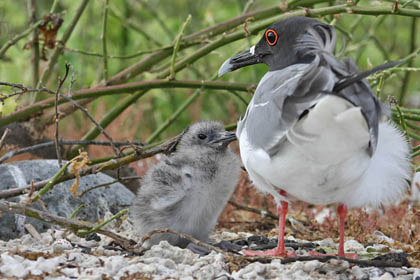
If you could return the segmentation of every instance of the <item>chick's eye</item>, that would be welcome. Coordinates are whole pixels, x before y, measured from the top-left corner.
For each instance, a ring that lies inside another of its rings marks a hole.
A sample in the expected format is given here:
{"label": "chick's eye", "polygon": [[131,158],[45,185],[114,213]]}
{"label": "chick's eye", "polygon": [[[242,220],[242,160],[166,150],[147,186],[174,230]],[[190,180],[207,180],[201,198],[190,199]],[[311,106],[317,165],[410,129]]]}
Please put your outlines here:
{"label": "chick's eye", "polygon": [[208,137],[204,134],[200,134],[202,133],[198,134],[198,138],[202,140],[206,139]]}
{"label": "chick's eye", "polygon": [[266,39],[268,43],[270,46],[274,46],[277,42],[278,38],[278,36],[276,32],[277,31],[271,30],[273,29],[268,29],[265,34]]}

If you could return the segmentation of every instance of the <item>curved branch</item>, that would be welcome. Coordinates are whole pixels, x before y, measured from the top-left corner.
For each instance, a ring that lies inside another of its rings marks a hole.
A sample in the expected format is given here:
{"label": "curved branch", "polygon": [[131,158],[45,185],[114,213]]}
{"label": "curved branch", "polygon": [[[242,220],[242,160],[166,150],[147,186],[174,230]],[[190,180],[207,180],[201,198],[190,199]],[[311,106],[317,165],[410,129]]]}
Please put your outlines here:
{"label": "curved branch", "polygon": [[[74,92],[71,99],[76,100],[90,98],[95,98],[107,95],[133,93],[142,90],[146,90],[156,88],[204,88],[218,90],[229,90],[248,91],[255,86],[254,85],[245,83],[237,83],[216,81],[182,80],[176,80],[170,81],[162,79],[160,80],[153,80],[129,83],[126,84],[79,90]],[[30,118],[32,115],[41,113],[44,110],[54,106],[55,98],[49,98],[44,100],[22,108],[7,116],[0,118],[0,127],[4,126],[13,122],[20,121]],[[64,98],[60,98],[57,103],[60,105],[69,101]]]}

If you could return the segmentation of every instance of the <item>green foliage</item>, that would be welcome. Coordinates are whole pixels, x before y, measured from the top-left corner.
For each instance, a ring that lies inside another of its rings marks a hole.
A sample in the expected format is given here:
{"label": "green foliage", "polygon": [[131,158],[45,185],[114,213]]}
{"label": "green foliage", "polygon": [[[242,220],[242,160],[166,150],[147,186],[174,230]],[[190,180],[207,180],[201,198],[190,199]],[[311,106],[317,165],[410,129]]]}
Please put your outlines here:
{"label": "green foliage", "polygon": [[[113,56],[126,56],[143,51],[148,52],[172,45],[188,14],[192,15],[191,23],[186,26],[183,37],[241,15],[248,2],[243,0],[217,1],[168,0],[152,1],[120,0],[109,2],[106,39],[108,56],[108,76],[114,76],[149,55],[145,54],[125,59],[117,59]],[[362,71],[388,61],[402,59],[419,47],[418,40],[413,44],[413,17],[396,15],[365,15],[353,13],[323,16],[321,20],[337,26],[339,38],[337,50],[343,50],[343,56],[353,57]],[[44,86],[54,91],[58,83],[58,78],[64,74],[64,63],[69,62],[74,68],[73,90],[96,87],[104,84],[104,77],[101,38],[104,0],[89,2],[58,60],[58,64],[53,67],[53,74]],[[132,136],[144,141],[173,114],[193,93],[194,89],[162,88],[150,90],[134,103],[135,108],[121,124],[136,128],[136,133]],[[180,132],[189,123],[202,119],[217,119],[227,124],[235,122],[246,109],[244,102],[250,100],[251,95],[244,92],[237,92],[240,98],[229,92],[203,89],[199,95],[169,128],[160,135],[161,140]],[[174,74],[176,80],[210,80],[224,60],[255,43],[260,39],[262,32],[255,35],[223,45],[189,64],[186,68]],[[34,83],[32,73],[33,55],[32,48],[24,49],[25,44],[30,47],[33,33],[13,45],[0,60],[0,80],[29,86]],[[27,29],[30,15],[25,1],[0,1],[0,48],[14,36]],[[404,93],[404,105],[419,104],[419,71],[410,71],[410,78],[406,79],[407,71],[395,71],[386,76],[380,98],[385,101],[390,94],[397,98]],[[69,26],[81,1],[59,0],[57,10],[64,21],[57,34],[57,45]],[[257,83],[267,69],[263,64],[224,76],[218,80],[252,83]],[[95,100],[87,108],[98,120],[124,98],[120,95],[109,95]],[[142,81],[168,77],[160,74],[170,66],[171,55],[155,63],[150,69],[121,82]],[[175,59],[180,61],[207,44],[234,32],[244,30],[243,23],[215,37],[208,34],[197,45],[179,50]],[[290,0],[282,3],[296,4],[296,11],[303,11],[302,7],[319,8],[342,4],[351,6],[348,1],[320,1]],[[362,1],[358,2],[357,7],[392,8],[393,1]],[[250,12],[276,5],[282,5],[277,1],[265,0],[261,1],[251,1]],[[36,1],[37,19],[47,15],[53,1]],[[86,130],[86,122],[82,114],[72,114],[70,123],[76,123],[75,127]],[[419,11],[419,1],[401,1],[399,7]],[[14,112],[13,99],[3,105],[3,113]],[[22,105],[34,102],[25,94],[15,101]],[[420,60],[418,56],[411,61],[412,68],[420,67]],[[49,61],[40,61],[40,73],[46,70]],[[65,94],[70,84],[69,78],[62,90]],[[247,27],[259,22],[250,18]],[[132,122],[137,114],[142,114],[137,123]],[[54,50],[46,48],[47,59]],[[378,82],[378,77],[371,79],[373,86]],[[420,28],[418,20],[415,24],[418,33]],[[87,55],[80,52],[96,53],[96,55]],[[40,42],[41,50],[45,43]]]}

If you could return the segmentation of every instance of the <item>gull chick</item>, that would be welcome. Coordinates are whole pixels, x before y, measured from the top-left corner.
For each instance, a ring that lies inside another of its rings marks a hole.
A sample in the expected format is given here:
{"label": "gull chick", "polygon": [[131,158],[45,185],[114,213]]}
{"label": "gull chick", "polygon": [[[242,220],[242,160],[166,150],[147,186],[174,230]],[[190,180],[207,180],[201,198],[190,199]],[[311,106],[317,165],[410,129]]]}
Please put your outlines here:
{"label": "gull chick", "polygon": [[[175,152],[168,156],[164,156],[161,160],[146,173],[134,203],[131,208],[131,212],[135,226],[141,237],[153,230],[168,228],[178,232],[190,235],[204,242],[208,241],[209,235],[213,230],[219,216],[233,192],[239,179],[240,169],[240,162],[238,157],[228,148],[228,144],[236,139],[235,133],[226,131],[221,123],[212,121],[203,121],[192,125],[185,130],[180,139]],[[189,242],[172,234],[156,234],[143,245],[147,247],[158,243],[162,240],[166,240],[173,245],[185,248]]]}
{"label": "gull chick", "polygon": [[238,122],[237,134],[242,161],[256,187],[275,198],[280,213],[278,247],[274,250],[263,253],[245,251],[250,255],[276,255],[287,256],[284,245],[284,228],[288,202],[297,199],[316,205],[337,203],[340,222],[340,239],[338,255],[344,257],[344,223],[347,207],[380,206],[384,203],[396,201],[404,195],[410,175],[409,146],[404,136],[391,122],[382,119],[382,106],[364,78],[373,72],[394,66],[399,63],[389,63],[360,73],[352,59],[340,60],[334,55],[336,36],[334,27],[311,18],[301,17],[291,17],[270,25],[256,45],[226,61],[219,70],[219,75],[253,64],[262,63],[268,65],[269,71],[261,80],[242,120]]}

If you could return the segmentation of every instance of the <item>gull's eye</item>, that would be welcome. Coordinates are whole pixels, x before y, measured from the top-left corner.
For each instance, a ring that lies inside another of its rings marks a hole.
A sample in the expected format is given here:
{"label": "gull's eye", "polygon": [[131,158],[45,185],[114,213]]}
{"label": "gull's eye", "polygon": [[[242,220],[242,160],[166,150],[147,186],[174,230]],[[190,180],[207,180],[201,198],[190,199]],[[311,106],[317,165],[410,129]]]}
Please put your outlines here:
{"label": "gull's eye", "polygon": [[271,30],[273,29],[268,29],[265,34],[266,41],[267,41],[270,46],[274,46],[277,42],[278,38],[278,36],[276,32],[277,31]]}
{"label": "gull's eye", "polygon": [[204,134],[200,133],[199,135],[198,133],[198,138],[202,140],[206,139],[208,137]]}

